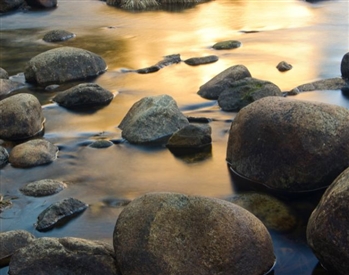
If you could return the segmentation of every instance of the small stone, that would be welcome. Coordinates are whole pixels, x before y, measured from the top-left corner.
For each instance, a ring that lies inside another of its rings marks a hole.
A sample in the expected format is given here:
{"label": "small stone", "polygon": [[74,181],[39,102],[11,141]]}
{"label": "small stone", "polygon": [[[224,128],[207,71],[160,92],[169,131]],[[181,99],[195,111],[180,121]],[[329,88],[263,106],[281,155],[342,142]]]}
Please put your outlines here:
{"label": "small stone", "polygon": [[50,31],[44,35],[43,40],[47,42],[58,42],[67,40],[71,38],[75,37],[75,34],[68,31],[62,30],[54,30]]}
{"label": "small stone", "polygon": [[281,72],[284,72],[292,69],[292,65],[284,61],[281,61],[277,66],[276,68]]}
{"label": "small stone", "polygon": [[20,188],[21,192],[28,196],[32,196],[36,197],[47,196],[55,194],[61,191],[65,188],[67,187],[66,184],[60,181],[49,179],[42,179],[44,180],[34,181],[36,182],[31,182]]}
{"label": "small stone", "polygon": [[9,155],[7,149],[2,146],[0,146],[0,168],[4,167],[8,162],[9,158]]}
{"label": "small stone", "polygon": [[94,141],[94,142],[89,145],[89,147],[94,148],[107,148],[114,145],[114,143],[108,140],[101,139],[101,140]]}
{"label": "small stone", "polygon": [[241,46],[241,42],[239,41],[233,40],[229,40],[227,41],[219,42],[213,45],[212,47],[217,50],[231,49],[238,48]]}
{"label": "small stone", "polygon": [[211,56],[199,57],[190,58],[184,61],[187,65],[195,66],[199,65],[212,63],[218,61],[218,56],[214,55],[209,55]]}

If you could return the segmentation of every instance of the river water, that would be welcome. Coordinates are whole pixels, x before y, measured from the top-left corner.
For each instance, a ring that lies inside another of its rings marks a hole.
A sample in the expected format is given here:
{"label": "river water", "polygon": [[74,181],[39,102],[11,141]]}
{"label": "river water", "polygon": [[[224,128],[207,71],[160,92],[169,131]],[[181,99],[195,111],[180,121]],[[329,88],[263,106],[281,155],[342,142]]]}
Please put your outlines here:
{"label": "river water", "polygon": [[[27,61],[32,57],[51,48],[65,45],[83,48],[101,55],[108,63],[108,71],[93,81],[114,93],[115,97],[111,104],[97,111],[85,112],[71,112],[52,103],[51,98],[56,94],[37,87],[29,86],[17,91],[31,93],[38,97],[43,106],[43,110],[46,121],[44,137],[60,147],[59,157],[53,164],[27,169],[14,168],[9,165],[0,170],[1,194],[14,198],[12,207],[0,214],[0,231],[24,229],[38,237],[47,236],[58,237],[69,236],[102,240],[112,244],[112,234],[116,220],[122,208],[113,206],[113,199],[132,199],[145,193],[153,191],[167,191],[221,198],[225,198],[239,192],[225,161],[226,144],[230,125],[236,114],[221,111],[215,101],[206,100],[197,95],[199,87],[228,67],[239,64],[246,65],[253,77],[274,82],[284,91],[315,80],[340,76],[340,61],[349,48],[348,1],[325,1],[314,3],[294,0],[252,1],[216,0],[187,9],[139,12],[124,11],[107,5],[99,0],[58,1],[60,5],[55,9],[11,13],[0,17],[1,23],[0,47],[1,53],[1,66],[13,76],[23,72]],[[131,106],[142,97],[167,94],[173,97],[186,116],[212,118],[212,152],[199,159],[189,159],[176,157],[163,146],[151,147],[120,143],[106,149],[95,149],[85,146],[99,138],[118,140],[122,134],[117,127]],[[295,210],[301,223],[294,231],[286,233],[271,232],[278,261],[273,274],[279,275],[305,275],[326,274],[306,244],[305,237],[306,220],[317,202],[317,195],[284,202]],[[90,205],[86,211],[65,225],[44,233],[37,232],[34,226],[38,214],[52,203],[67,197],[74,197]],[[135,73],[124,73],[124,69],[138,69],[154,65],[168,54],[180,54],[182,59],[216,54],[220,59],[215,63],[193,67],[183,62],[166,67],[155,73],[143,75]],[[54,196],[39,198],[25,197],[18,190],[23,184],[46,178],[61,180],[68,184],[68,188]],[[315,100],[349,107],[349,100],[339,91],[316,91],[300,94],[293,98],[305,100]],[[58,43],[46,43],[41,40],[45,33],[55,29],[64,29],[77,34],[74,39]],[[242,47],[233,50],[215,51],[211,47],[214,43],[230,39],[242,41]],[[275,67],[282,59],[293,65],[293,69],[285,73],[279,72]],[[7,268],[1,268],[1,274],[5,274]],[[63,85],[60,90],[69,87]]]}

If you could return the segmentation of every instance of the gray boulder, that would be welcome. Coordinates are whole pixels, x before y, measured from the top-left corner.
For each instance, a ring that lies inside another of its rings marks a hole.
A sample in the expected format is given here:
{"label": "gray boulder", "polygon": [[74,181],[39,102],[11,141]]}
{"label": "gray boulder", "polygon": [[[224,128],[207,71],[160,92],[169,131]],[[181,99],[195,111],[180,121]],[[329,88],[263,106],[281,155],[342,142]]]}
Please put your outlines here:
{"label": "gray boulder", "polygon": [[33,139],[35,140],[30,140],[26,142],[15,146],[11,151],[9,157],[9,161],[13,167],[25,168],[48,164],[54,161],[57,157],[58,151],[58,147],[46,140],[42,139]]}
{"label": "gray boulder", "polygon": [[48,32],[44,35],[43,40],[47,42],[58,42],[65,41],[74,37],[75,37],[75,34],[68,31],[62,30],[53,30]]}
{"label": "gray boulder", "polygon": [[74,80],[85,79],[96,76],[106,71],[107,66],[102,57],[89,51],[83,49],[71,47],[60,47],[58,48],[52,49],[42,53],[34,57],[29,61],[24,74],[27,82],[37,83],[40,85],[48,85],[54,83],[62,83]]}
{"label": "gray boulder", "polygon": [[329,79],[325,79],[316,81],[309,83],[303,84],[295,88],[290,92],[297,92],[295,93],[304,92],[319,90],[339,90],[346,85],[346,81],[341,78],[331,78]]}
{"label": "gray boulder", "polygon": [[347,53],[346,53],[343,57],[341,61],[340,70],[341,70],[342,78],[346,80],[349,80],[349,52]]}
{"label": "gray boulder", "polygon": [[278,191],[291,192],[297,192],[310,191],[326,187],[345,169],[349,166],[349,129],[348,124],[349,110],[339,106],[316,102],[295,100],[279,97],[266,97],[252,103],[239,111],[230,128],[227,150],[227,160],[233,170],[244,177],[250,180]]}
{"label": "gray boulder", "polygon": [[52,8],[57,6],[57,0],[26,0],[27,4],[30,6],[42,8]]}
{"label": "gray boulder", "polygon": [[249,70],[243,65],[236,65],[231,67],[230,67],[217,75],[209,81],[200,87],[198,94],[202,97],[208,99],[218,99],[219,95],[228,87],[235,81],[242,79],[246,77],[251,77]]}
{"label": "gray boulder", "polygon": [[114,253],[112,247],[102,242],[69,237],[61,238],[50,238],[44,237],[36,239],[28,245],[18,250],[12,257],[9,268],[9,274],[14,275],[35,275],[39,274],[62,275],[80,275],[93,274],[114,275],[119,274],[117,270]]}
{"label": "gray boulder", "polygon": [[2,146],[0,146],[0,168],[1,168],[7,164],[9,159],[9,155],[7,149]]}
{"label": "gray boulder", "polygon": [[15,81],[13,81],[9,79],[0,79],[0,97],[4,95],[8,94],[13,91],[25,86],[26,85]]}
{"label": "gray boulder", "polygon": [[42,112],[41,104],[36,97],[30,94],[26,94],[22,93],[11,96],[0,101],[1,118],[0,123],[0,139],[11,140],[24,139],[32,137],[36,135],[43,130],[43,126],[44,118]]}
{"label": "gray boulder", "polygon": [[199,57],[195,57],[187,59],[184,62],[188,65],[195,66],[199,65],[212,63],[218,61],[218,56],[214,55],[208,55],[210,56]]}
{"label": "gray boulder", "polygon": [[55,203],[51,205],[39,214],[38,219],[36,225],[36,229],[39,231],[46,231],[51,229],[60,221],[67,220],[67,218],[72,217],[77,214],[84,211],[88,206],[87,204],[79,200],[72,198],[67,198],[69,199],[64,199]]}
{"label": "gray boulder", "polygon": [[119,128],[122,129],[122,137],[129,141],[131,143],[144,143],[161,142],[166,140],[176,131],[189,124],[188,120],[180,111],[174,99],[167,95],[162,95],[156,96],[142,98],[142,99],[134,104],[120,123]]}
{"label": "gray boulder", "polygon": [[34,240],[35,238],[33,235],[26,231],[22,230],[12,230],[14,231],[0,232],[0,242],[1,246],[0,253],[0,266],[8,265],[10,261],[11,256],[19,249],[26,246]]}
{"label": "gray boulder", "polygon": [[349,197],[349,169],[346,169],[343,173],[339,175],[322,196],[321,200],[316,208],[311,215],[307,227],[307,242],[320,262],[329,272],[329,274],[334,274],[347,275],[349,268],[349,240],[348,236],[349,214],[348,216],[349,207],[348,203]]}
{"label": "gray boulder", "polygon": [[264,97],[271,96],[282,96],[282,93],[279,87],[272,83],[268,81],[261,80],[249,77],[247,77],[240,80],[230,83],[223,91],[219,96],[218,101],[219,106],[225,111],[238,112],[242,108],[255,101]]}
{"label": "gray boulder", "polygon": [[32,196],[36,197],[47,196],[55,194],[61,191],[67,187],[65,183],[57,180],[48,179],[44,179],[42,180],[31,182],[26,184],[22,187],[20,189],[21,192],[28,196]]}
{"label": "gray boulder", "polygon": [[23,3],[24,5],[24,0],[1,0],[0,3],[0,13],[3,13],[8,12],[15,9],[20,7]]}
{"label": "gray boulder", "polygon": [[8,79],[9,77],[8,72],[4,69],[0,67],[0,79]]}
{"label": "gray boulder", "polygon": [[186,274],[206,275],[211,274],[240,274],[259,275],[267,273],[273,267],[275,260],[271,238],[266,228],[254,215],[242,208],[226,201],[217,199],[171,193],[150,193],[136,199],[126,206],[120,214],[115,226],[113,237],[113,242],[117,260],[121,273],[125,275],[132,274],[142,274],[146,275],[163,274],[179,275]]}
{"label": "gray boulder", "polygon": [[212,47],[217,50],[231,49],[238,48],[241,46],[241,42],[236,40],[227,40],[229,41],[225,41],[219,42],[213,45]]}
{"label": "gray boulder", "polygon": [[113,93],[101,87],[97,84],[93,83],[83,83],[85,84],[80,84],[62,92],[59,92],[52,100],[62,106],[69,109],[75,109],[92,107],[98,107],[107,105],[111,102],[114,97]]}

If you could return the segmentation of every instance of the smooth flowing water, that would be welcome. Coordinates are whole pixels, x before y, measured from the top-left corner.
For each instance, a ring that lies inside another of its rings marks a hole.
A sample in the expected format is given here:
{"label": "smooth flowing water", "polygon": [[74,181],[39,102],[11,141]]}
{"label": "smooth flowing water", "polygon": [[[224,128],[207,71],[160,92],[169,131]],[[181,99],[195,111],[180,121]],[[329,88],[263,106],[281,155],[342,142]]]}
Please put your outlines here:
{"label": "smooth flowing water", "polygon": [[[61,237],[68,236],[102,240],[112,244],[112,234],[117,217],[122,209],[107,202],[114,198],[133,199],[145,193],[155,191],[167,191],[221,198],[225,198],[240,192],[225,162],[226,145],[230,125],[236,114],[220,111],[216,101],[203,99],[197,94],[198,88],[216,75],[232,65],[243,64],[249,69],[253,77],[274,82],[284,91],[315,80],[340,76],[340,61],[349,48],[348,1],[334,1],[311,3],[296,0],[250,1],[219,0],[201,4],[189,9],[160,11],[130,12],[107,6],[104,2],[96,0],[60,1],[56,9],[19,12],[1,16],[1,33],[0,40],[1,66],[13,75],[23,72],[27,61],[32,57],[53,47],[66,46],[80,47],[101,55],[108,63],[108,71],[93,81],[114,93],[115,97],[111,104],[99,110],[91,112],[71,112],[52,103],[51,98],[56,94],[34,86],[30,86],[17,91],[31,93],[38,97],[43,106],[43,110],[46,121],[44,137],[60,147],[59,158],[53,164],[27,169],[12,168],[10,164],[0,170],[1,194],[14,198],[12,208],[5,210],[0,217],[0,231],[24,229],[38,237],[47,236]],[[212,153],[195,160],[175,157],[166,147],[138,146],[125,143],[117,144],[106,149],[95,149],[85,146],[97,138],[119,139],[122,133],[117,127],[131,106],[142,97],[167,94],[173,97],[185,115],[212,118]],[[305,235],[306,220],[319,199],[319,195],[284,201],[295,211],[300,223],[292,232],[282,233],[271,231],[278,260],[273,273],[279,275],[305,275],[326,274],[306,244]],[[86,211],[63,226],[44,233],[37,232],[34,226],[38,214],[52,203],[67,197],[74,197],[90,205]],[[193,67],[183,62],[166,67],[155,73],[143,75],[135,73],[123,73],[124,69],[138,69],[154,65],[168,54],[180,54],[182,59],[216,54],[220,59],[215,63]],[[36,198],[23,196],[18,189],[26,183],[47,178],[61,180],[68,184],[68,188],[55,196]],[[315,100],[349,107],[349,100],[339,91],[317,91],[300,94],[294,97],[303,100]],[[43,34],[54,29],[64,29],[77,34],[74,39],[58,43],[47,43],[42,41]],[[242,47],[232,50],[216,51],[211,48],[214,43],[230,39],[242,41]],[[293,65],[293,69],[285,73],[279,72],[275,67],[282,59]],[[5,274],[7,268],[1,268],[1,274]],[[59,89],[64,90],[68,85],[63,85]]]}

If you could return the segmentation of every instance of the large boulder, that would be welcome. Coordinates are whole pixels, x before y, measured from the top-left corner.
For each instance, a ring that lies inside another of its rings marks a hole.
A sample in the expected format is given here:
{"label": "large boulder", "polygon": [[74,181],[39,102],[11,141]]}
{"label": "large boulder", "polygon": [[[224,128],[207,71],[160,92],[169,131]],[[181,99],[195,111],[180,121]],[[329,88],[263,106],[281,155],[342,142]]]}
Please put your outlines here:
{"label": "large boulder", "polygon": [[42,112],[41,104],[35,96],[28,94],[21,93],[11,96],[0,101],[1,118],[0,123],[0,139],[11,140],[24,139],[29,138],[37,134],[42,131],[43,127],[44,118]]}
{"label": "large boulder", "polygon": [[255,101],[261,98],[269,96],[282,96],[282,92],[278,86],[268,81],[261,80],[250,77],[247,77],[240,80],[230,83],[223,91],[219,96],[218,101],[219,106],[225,111],[238,112],[242,108]]}
{"label": "large boulder", "polygon": [[340,71],[341,69],[342,78],[346,80],[349,80],[349,52],[345,54],[342,59],[341,62]]}
{"label": "large boulder", "polygon": [[142,98],[142,99],[134,104],[120,123],[119,128],[122,129],[122,137],[132,143],[149,143],[162,141],[167,139],[176,131],[189,124],[188,120],[180,111],[174,99],[167,95],[161,95],[159,96],[154,96]]}
{"label": "large boulder", "polygon": [[346,169],[330,186],[323,195],[318,205],[311,215],[307,227],[307,241],[316,256],[324,267],[332,274],[348,275],[349,267],[349,236],[348,227],[349,229],[349,207],[348,203],[349,197],[349,169]]}
{"label": "large boulder", "polygon": [[3,13],[8,12],[15,9],[19,7],[23,4],[24,4],[24,0],[1,0],[0,3],[0,13]]}
{"label": "large boulder", "polygon": [[35,275],[40,274],[63,275],[76,275],[95,274],[114,275],[118,274],[113,250],[111,246],[102,242],[69,237],[61,238],[50,238],[45,237],[36,239],[26,246],[18,250],[13,255],[9,267],[9,274],[14,275]]}
{"label": "large boulder", "polygon": [[256,101],[239,111],[230,128],[227,151],[227,160],[233,170],[244,177],[278,191],[295,192],[309,191],[326,187],[343,171],[349,166],[349,110],[339,106],[316,102],[295,100],[279,97],[267,97]]}
{"label": "large boulder", "polygon": [[46,85],[54,83],[62,83],[74,80],[85,79],[96,76],[104,72],[108,68],[103,58],[96,54],[83,49],[71,47],[60,47],[58,48],[52,49],[42,53],[34,57],[29,61],[24,73],[27,82],[37,83],[40,85]]}
{"label": "large boulder", "polygon": [[271,238],[266,228],[256,217],[246,210],[236,205],[223,200],[194,196],[189,196],[173,193],[149,193],[134,200],[123,209],[116,223],[113,236],[113,242],[118,264],[123,275],[138,274],[151,275],[169,274],[173,275],[192,274],[200,275],[217,274],[241,274],[258,275],[265,274],[273,267],[275,260]]}
{"label": "large boulder", "polygon": [[219,95],[228,87],[235,81],[242,79],[246,77],[251,77],[249,70],[243,65],[236,65],[231,67],[230,67],[217,75],[206,83],[202,85],[197,93],[202,97],[208,99],[218,99]]}

